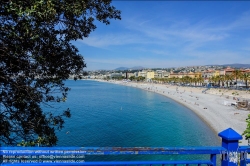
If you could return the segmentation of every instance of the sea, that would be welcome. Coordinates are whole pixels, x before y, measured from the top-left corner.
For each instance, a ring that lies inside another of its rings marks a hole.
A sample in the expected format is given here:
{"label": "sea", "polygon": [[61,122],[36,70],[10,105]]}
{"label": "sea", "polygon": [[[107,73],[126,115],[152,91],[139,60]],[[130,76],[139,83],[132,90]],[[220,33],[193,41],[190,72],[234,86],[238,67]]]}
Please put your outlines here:
{"label": "sea", "polygon": [[[132,87],[109,83],[87,80],[66,80],[65,85],[71,88],[64,103],[59,103],[48,109],[56,114],[65,109],[70,108],[72,117],[65,119],[64,127],[61,131],[57,131],[57,135],[59,140],[57,146],[98,147],[167,147],[196,146],[220,146],[220,141],[217,136],[207,124],[188,108],[167,97],[148,91]],[[119,156],[85,156],[86,161],[132,160],[165,160],[188,159],[200,159],[209,158],[209,156],[199,155],[201,156],[159,155],[123,155]]]}

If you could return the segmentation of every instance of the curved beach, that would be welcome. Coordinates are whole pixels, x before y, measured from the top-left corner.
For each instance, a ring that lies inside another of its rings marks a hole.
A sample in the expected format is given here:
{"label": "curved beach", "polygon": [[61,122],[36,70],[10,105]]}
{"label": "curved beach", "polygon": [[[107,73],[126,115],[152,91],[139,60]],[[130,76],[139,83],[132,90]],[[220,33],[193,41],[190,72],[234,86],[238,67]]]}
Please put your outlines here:
{"label": "curved beach", "polygon": [[[176,86],[160,84],[146,83],[141,83],[127,82],[127,83],[120,81],[112,81],[112,83],[138,88],[160,94],[170,98],[192,110],[194,112],[202,119],[214,130],[216,134],[228,128],[232,128],[240,134],[245,130],[247,125],[246,121],[245,121],[249,113],[249,111],[237,109],[235,106],[231,106],[231,103],[236,103],[235,97],[239,98],[240,100],[245,99],[250,99],[250,93],[245,91],[237,91],[238,96],[234,96],[233,93],[236,92],[235,90],[227,90],[211,89],[206,91],[206,93],[202,93],[202,91],[206,90],[205,88],[185,87]],[[242,145],[247,145],[247,141],[243,138],[241,142]]]}

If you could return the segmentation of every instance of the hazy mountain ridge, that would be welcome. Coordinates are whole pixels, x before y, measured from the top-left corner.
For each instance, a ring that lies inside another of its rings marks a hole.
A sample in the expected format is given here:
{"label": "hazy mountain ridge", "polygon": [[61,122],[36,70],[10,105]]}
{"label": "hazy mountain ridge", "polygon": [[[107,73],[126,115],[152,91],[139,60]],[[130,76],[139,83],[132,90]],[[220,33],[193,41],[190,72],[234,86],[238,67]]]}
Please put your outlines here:
{"label": "hazy mountain ridge", "polygon": [[[229,66],[233,68],[250,68],[250,64],[243,64],[236,63],[232,64],[225,64],[221,65],[215,64],[211,65],[213,64],[207,65],[203,65],[206,66],[223,66],[227,67]],[[140,70],[145,69],[144,67],[140,66],[136,66],[131,68],[125,67],[120,67],[113,70],[119,71],[130,70]]]}
{"label": "hazy mountain ridge", "polygon": [[145,68],[141,66],[136,66],[134,67],[129,68],[127,67],[120,67],[113,70],[121,70],[119,71],[128,70],[140,70]]}
{"label": "hazy mountain ridge", "polygon": [[225,64],[220,66],[229,66],[235,68],[250,68],[250,64],[240,64],[237,63],[233,64]]}
{"label": "hazy mountain ridge", "polygon": [[113,70],[128,70],[128,68],[126,67],[120,67],[115,69]]}

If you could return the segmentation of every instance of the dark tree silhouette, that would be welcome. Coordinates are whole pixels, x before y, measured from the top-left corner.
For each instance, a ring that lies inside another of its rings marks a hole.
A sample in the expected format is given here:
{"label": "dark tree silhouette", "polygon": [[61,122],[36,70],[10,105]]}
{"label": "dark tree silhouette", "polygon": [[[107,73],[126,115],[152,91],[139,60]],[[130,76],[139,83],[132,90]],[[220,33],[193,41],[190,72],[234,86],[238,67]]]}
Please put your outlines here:
{"label": "dark tree silhouette", "polygon": [[81,77],[85,65],[83,57],[80,55],[78,50],[71,42],[88,36],[96,27],[94,23],[97,20],[105,24],[109,24],[111,19],[120,19],[120,11],[111,5],[111,0],[1,0],[0,3],[0,103],[0,142],[4,145],[15,145],[22,140],[27,145],[33,145],[37,143],[44,146],[51,146],[56,145],[57,137],[54,131],[62,128],[64,123],[64,117],[70,117],[70,109],[62,110],[60,114],[53,112],[44,112],[41,108],[41,103],[58,102],[65,101],[69,88],[64,85],[63,80],[68,79],[70,75],[73,75],[75,80]]}

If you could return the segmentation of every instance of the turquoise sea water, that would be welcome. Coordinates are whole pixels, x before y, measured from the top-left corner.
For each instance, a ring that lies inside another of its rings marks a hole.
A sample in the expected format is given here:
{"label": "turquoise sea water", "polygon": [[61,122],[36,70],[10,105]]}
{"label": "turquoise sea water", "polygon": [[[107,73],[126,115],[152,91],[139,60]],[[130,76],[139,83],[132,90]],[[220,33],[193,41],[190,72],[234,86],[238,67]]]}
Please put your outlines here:
{"label": "turquoise sea water", "polygon": [[[146,147],[169,146],[173,147],[184,146],[216,146],[221,144],[214,132],[195,114],[190,110],[172,100],[161,95],[135,88],[113,84],[93,81],[83,80],[76,81],[68,80],[65,84],[71,88],[66,102],[55,106],[54,111],[61,110],[69,107],[73,116],[65,121],[65,127],[57,133],[59,138],[58,146],[82,146],[86,147],[90,146],[107,147]],[[131,160],[166,159],[166,156],[123,156],[114,159],[118,160]],[[110,157],[90,157],[86,156],[86,160],[113,160],[112,156]],[[173,156],[167,159],[175,159]]]}

